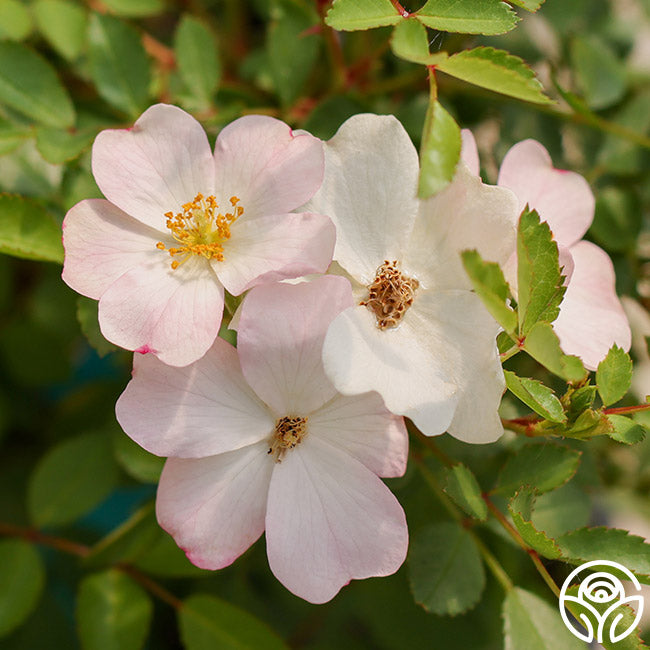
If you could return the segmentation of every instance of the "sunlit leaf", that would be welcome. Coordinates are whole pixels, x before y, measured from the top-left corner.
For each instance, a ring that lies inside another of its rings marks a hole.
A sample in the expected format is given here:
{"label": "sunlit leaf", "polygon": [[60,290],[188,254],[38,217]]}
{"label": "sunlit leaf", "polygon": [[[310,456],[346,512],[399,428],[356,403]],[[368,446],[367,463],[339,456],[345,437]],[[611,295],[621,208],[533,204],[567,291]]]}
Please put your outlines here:
{"label": "sunlit leaf", "polygon": [[334,29],[344,31],[365,30],[371,28],[396,24],[403,18],[390,0],[335,0],[327,14],[325,22]]}
{"label": "sunlit leaf", "polygon": [[422,23],[429,27],[442,31],[475,34],[501,34],[509,31],[515,27],[518,20],[516,13],[505,3],[500,0],[448,0],[428,0],[424,6],[415,14]]}

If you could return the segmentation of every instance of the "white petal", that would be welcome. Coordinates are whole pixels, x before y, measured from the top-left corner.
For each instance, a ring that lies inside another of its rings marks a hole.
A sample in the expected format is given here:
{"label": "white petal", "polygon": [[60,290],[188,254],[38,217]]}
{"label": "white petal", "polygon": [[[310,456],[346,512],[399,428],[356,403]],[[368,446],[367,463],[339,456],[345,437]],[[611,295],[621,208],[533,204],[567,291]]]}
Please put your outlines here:
{"label": "white petal", "polygon": [[460,163],[453,181],[448,187],[428,200],[421,202],[420,210],[403,263],[406,272],[413,275],[428,288],[445,289],[470,289],[471,285],[463,267],[460,252],[470,249],[477,249],[485,260],[500,263],[506,262],[515,248],[517,218],[519,214],[516,197],[509,190],[483,184],[479,178],[472,175],[464,164]]}
{"label": "white petal", "polygon": [[266,520],[267,550],[271,571],[293,593],[313,603],[328,602],[349,580],[389,575],[397,571],[407,555],[408,535],[404,512],[394,496],[375,474],[347,454],[314,437],[308,437],[277,466],[271,479]]}
{"label": "white petal", "polygon": [[343,277],[325,276],[311,282],[296,284],[277,283],[254,288],[248,294],[244,301],[238,325],[238,347],[243,373],[252,388],[280,417],[288,415],[305,416],[332,398],[336,391],[325,375],[322,365],[321,354],[323,339],[328,326],[332,319],[352,302],[350,285]]}
{"label": "white petal", "polygon": [[164,213],[170,211],[179,212],[183,204],[193,200],[197,193],[212,194],[214,187],[214,162],[207,137],[201,125],[189,114],[174,106],[158,104],[146,110],[131,129],[101,131],[93,144],[92,159],[93,174],[98,185],[108,200],[138,220],[163,232],[167,232]]}
{"label": "white petal", "polygon": [[380,396],[375,392],[356,396],[348,396],[338,395],[309,416],[308,425],[309,434],[328,441],[334,446],[343,450],[358,460],[374,473],[383,477],[393,477],[402,476],[406,468],[408,453],[408,437],[403,418],[393,415],[386,409]]}
{"label": "white petal", "polygon": [[133,377],[116,404],[116,414],[118,421],[127,434],[141,446],[156,455],[188,458],[210,456],[240,448],[270,437],[274,428],[275,420],[266,407],[252,391],[242,375],[236,350],[222,339],[218,339],[205,356],[191,365],[180,368],[168,366],[149,354],[134,356]]}
{"label": "white petal", "polygon": [[472,174],[480,177],[480,163],[478,150],[475,138],[469,129],[461,129],[461,135],[462,141],[461,158],[465,163]]}
{"label": "white petal", "polygon": [[308,205],[309,210],[330,216],[337,228],[337,240],[334,257],[350,274],[366,285],[373,280],[377,269],[385,259],[400,259],[417,211],[417,183],[419,168],[417,153],[407,133],[395,117],[364,114],[351,117],[342,125],[337,133],[325,146],[325,177],[320,190]]}
{"label": "white petal", "polygon": [[323,359],[326,372],[340,393],[347,395],[356,395],[372,391],[378,392],[391,412],[411,418],[422,430],[431,435],[443,433],[451,422],[458,398],[456,385],[449,381],[451,374],[450,370],[435,363],[436,358],[422,342],[430,335],[427,322],[424,329],[410,327],[408,321],[411,308],[398,328],[381,330],[376,325],[376,318],[366,307],[358,306],[346,310],[333,321],[328,331],[323,348]]}
{"label": "white petal", "polygon": [[166,462],[160,480],[156,503],[157,518],[162,528],[170,534],[195,565],[205,569],[215,570],[229,565],[259,538],[264,529],[269,480],[275,464],[268,455],[265,442],[231,452],[200,459],[185,459],[171,458]]}

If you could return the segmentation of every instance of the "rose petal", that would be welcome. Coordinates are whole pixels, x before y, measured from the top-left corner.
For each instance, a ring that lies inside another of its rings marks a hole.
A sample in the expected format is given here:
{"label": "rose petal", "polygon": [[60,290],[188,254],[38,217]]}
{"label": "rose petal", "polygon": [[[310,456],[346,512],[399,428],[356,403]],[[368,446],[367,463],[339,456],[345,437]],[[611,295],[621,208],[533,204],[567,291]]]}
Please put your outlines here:
{"label": "rose petal", "polygon": [[291,415],[306,416],[333,397],[336,392],[324,373],[321,358],[323,338],[330,322],[341,310],[350,305],[352,300],[350,286],[343,277],[325,276],[308,283],[267,285],[251,290],[243,304],[238,327],[238,347],[243,373],[252,388],[280,417]]}
{"label": "rose petal", "polygon": [[65,251],[65,259],[62,277],[65,282],[77,292],[94,299],[99,299],[109,286],[125,273],[137,266],[160,260],[161,251],[156,249],[156,244],[160,238],[159,233],[135,220],[107,201],[96,199],[89,199],[76,204],[67,214],[63,224],[63,239]]}
{"label": "rose petal", "polygon": [[235,451],[200,459],[168,459],[161,474],[156,503],[156,512],[159,523],[185,552],[192,563],[202,568],[213,570],[228,566],[259,538],[263,531],[269,482],[275,464],[267,454],[267,443],[259,443]]}
{"label": "rose petal", "polygon": [[572,354],[580,357],[586,368],[594,371],[614,343],[625,350],[629,350],[631,342],[631,334],[628,322],[615,290],[615,272],[610,258],[602,249],[588,241],[581,241],[570,248],[574,264],[574,270],[560,309],[560,314],[552,326],[559,337],[562,350],[567,354]]}
{"label": "rose petal", "polygon": [[367,393],[363,395],[349,397],[338,395],[309,416],[308,425],[310,434],[326,441],[355,458],[380,477],[393,477],[402,476],[406,468],[408,453],[408,437],[403,418],[392,415],[384,406],[382,399],[377,393]]}
{"label": "rose petal", "polygon": [[366,285],[373,280],[377,269],[385,259],[400,259],[417,211],[417,187],[419,168],[417,153],[408,135],[395,117],[364,114],[353,116],[344,123],[334,137],[326,143],[326,172],[321,189],[308,205],[309,209],[330,216],[337,227],[337,239],[334,257],[351,275]]}
{"label": "rose petal", "polygon": [[99,301],[99,321],[102,333],[110,341],[126,349],[152,352],[168,365],[184,366],[203,356],[211,346],[219,331],[223,308],[223,288],[205,260],[193,257],[175,270],[171,270],[167,256],[161,256],[160,261],[134,268],[126,273],[110,286]]}
{"label": "rose petal", "polygon": [[273,473],[270,485],[266,521],[267,552],[271,569],[276,577],[293,593],[313,603],[322,603],[331,599],[349,580],[389,575],[397,571],[407,555],[408,535],[404,512],[393,495],[377,476],[352,457],[314,436],[308,436],[299,447],[288,453]]}
{"label": "rose petal", "polygon": [[295,133],[284,122],[267,116],[252,115],[242,117],[223,128],[219,135],[215,146],[216,184],[218,200],[226,202],[233,195],[238,197],[244,210],[243,220],[289,212],[305,204],[319,188],[323,177],[324,163],[322,142],[305,132]]}
{"label": "rose petal", "polygon": [[480,177],[480,161],[476,141],[472,133],[469,129],[462,129],[461,132],[462,143],[461,154],[461,160],[463,160],[472,174]]}
{"label": "rose petal", "polygon": [[169,211],[179,212],[183,204],[193,200],[197,193],[212,194],[214,189],[214,162],[207,137],[201,125],[190,115],[175,106],[157,104],[146,110],[131,129],[102,131],[96,138],[92,153],[92,167],[96,182],[107,199],[136,219],[163,232],[167,232],[164,214]]}
{"label": "rose petal", "polygon": [[191,365],[181,368],[168,366],[149,354],[134,356],[133,377],[116,403],[117,420],[128,435],[143,448],[159,456],[171,456],[187,458],[211,456],[240,448],[270,437],[274,429],[275,421],[268,409],[251,390],[242,375],[236,349],[221,339],[217,339],[211,349],[200,359]]}
{"label": "rose petal", "polygon": [[330,219],[320,215],[305,213],[266,216],[257,219],[233,223],[230,239],[224,243],[224,261],[212,263],[215,272],[222,283],[231,294],[238,295],[255,285],[316,273],[324,273],[331,261],[336,237],[336,231]]}
{"label": "rose petal", "polygon": [[450,374],[447,368],[441,369],[422,342],[431,333],[426,329],[418,330],[408,326],[409,309],[403,322],[397,328],[381,330],[376,326],[376,317],[365,307],[357,306],[346,310],[334,319],[326,335],[323,350],[323,360],[326,373],[341,394],[356,395],[370,391],[376,391],[381,395],[389,411],[411,418],[423,431],[433,434],[443,433],[451,422],[458,398],[456,386],[447,380]]}
{"label": "rose petal", "polygon": [[541,218],[549,224],[556,240],[560,245],[568,247],[581,239],[593,221],[595,202],[593,194],[586,180],[577,173],[553,168],[551,158],[547,151],[540,143],[529,139],[514,145],[505,156],[499,172],[498,185],[509,188],[516,194],[519,201],[519,211],[523,210],[526,204],[537,211]]}

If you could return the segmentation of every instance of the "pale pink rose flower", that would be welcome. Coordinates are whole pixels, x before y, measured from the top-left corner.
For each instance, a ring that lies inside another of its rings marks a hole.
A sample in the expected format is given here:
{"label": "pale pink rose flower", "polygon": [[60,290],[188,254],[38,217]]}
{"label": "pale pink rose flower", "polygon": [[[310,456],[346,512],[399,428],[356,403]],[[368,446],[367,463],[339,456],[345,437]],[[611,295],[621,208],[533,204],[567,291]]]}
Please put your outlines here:
{"label": "pale pink rose flower", "polygon": [[291,212],[308,201],[323,181],[323,143],[306,133],[293,133],[284,122],[265,116],[245,116],[222,128],[212,154],[205,131],[194,118],[175,106],[160,104],[147,109],[130,130],[105,130],[98,135],[91,152],[94,177],[107,200],[84,200],[71,209],[64,220],[64,281],[79,293],[99,301],[99,321],[104,337],[129,351],[151,352],[170,365],[184,366],[201,357],[208,350],[218,333],[222,317],[224,288],[235,296],[258,284],[327,270],[336,234],[329,218],[316,214]]}
{"label": "pale pink rose flower", "polygon": [[[590,242],[582,239],[593,221],[595,205],[594,196],[586,180],[575,172],[554,168],[548,151],[537,141],[529,139],[513,145],[504,158],[498,175],[498,185],[512,190],[518,198],[520,212],[527,205],[536,210],[542,220],[547,222],[558,245],[560,261],[567,287],[558,318],[552,323],[564,353],[579,356],[588,370],[595,370],[614,343],[627,351],[631,344],[630,327],[621,303],[616,294],[614,268],[610,258],[601,248]],[[475,141],[470,131],[463,130],[463,158],[473,172],[479,176],[479,160]],[[514,247],[512,256],[503,269],[513,290],[517,291],[516,256]]]}
{"label": "pale pink rose flower", "polygon": [[338,393],[324,374],[321,357],[322,342],[331,319],[353,302],[349,282],[342,277],[326,276],[308,283],[291,284],[278,283],[255,288],[246,296],[240,312],[237,350],[219,338],[203,358],[184,368],[170,368],[151,355],[135,356],[133,378],[115,406],[118,420],[128,435],[151,453],[168,457],[160,480],[156,505],[158,521],[197,566],[215,570],[230,564],[265,532],[269,564],[275,576],[293,593],[315,604],[329,601],[349,580],[393,574],[406,558],[408,535],[404,512],[394,496],[379,477],[395,477],[404,474],[408,452],[408,440],[403,419],[388,413],[376,392],[348,398]]}
{"label": "pale pink rose flower", "polygon": [[509,256],[515,241],[517,202],[510,190],[486,186],[461,163],[449,187],[425,201],[417,198],[419,166],[417,151],[400,123],[393,116],[357,115],[345,122],[334,137],[325,144],[326,165],[323,185],[307,207],[329,215],[337,226],[336,265],[353,283],[355,303],[335,318],[326,337],[323,352],[325,371],[341,394],[354,395],[373,390],[379,393],[391,412],[410,417],[425,435],[438,435],[446,431],[462,441],[477,443],[493,442],[504,433],[498,411],[505,384],[496,345],[497,325],[471,287],[459,254],[465,249],[478,249],[486,260],[503,263]]}

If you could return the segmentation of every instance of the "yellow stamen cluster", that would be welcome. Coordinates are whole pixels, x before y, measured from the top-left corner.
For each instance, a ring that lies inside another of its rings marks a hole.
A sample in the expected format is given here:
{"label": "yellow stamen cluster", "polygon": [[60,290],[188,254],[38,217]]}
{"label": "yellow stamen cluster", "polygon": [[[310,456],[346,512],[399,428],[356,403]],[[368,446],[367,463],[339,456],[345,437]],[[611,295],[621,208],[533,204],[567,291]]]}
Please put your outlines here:
{"label": "yellow stamen cluster", "polygon": [[280,462],[288,450],[296,447],[302,440],[307,433],[307,418],[295,416],[286,416],[277,420],[274,433],[271,440],[271,445],[267,453],[273,455],[276,462]]}
{"label": "yellow stamen cluster", "polygon": [[160,250],[167,250],[171,257],[182,256],[180,260],[174,259],[171,264],[172,269],[176,269],[192,255],[199,255],[209,260],[223,261],[224,257],[223,243],[231,237],[230,225],[243,214],[244,209],[238,205],[240,199],[235,196],[231,197],[232,212],[222,213],[218,212],[218,205],[214,196],[205,197],[199,193],[192,202],[187,203],[182,206],[182,212],[177,213],[169,212],[165,213],[167,227],[171,232],[174,239],[180,246],[167,248],[163,242],[157,242],[156,247]]}
{"label": "yellow stamen cluster", "polygon": [[358,304],[368,307],[374,314],[377,320],[377,326],[382,330],[396,327],[408,309],[413,303],[414,297],[419,284],[417,279],[407,277],[400,272],[397,261],[386,261],[378,268],[375,279],[368,287],[368,297]]}

